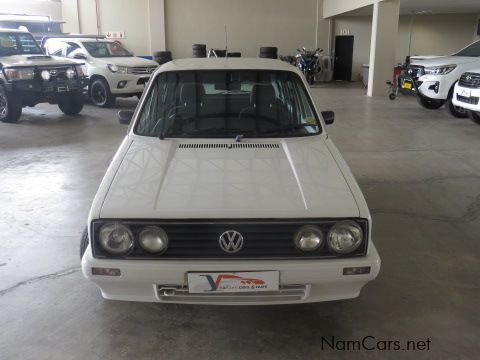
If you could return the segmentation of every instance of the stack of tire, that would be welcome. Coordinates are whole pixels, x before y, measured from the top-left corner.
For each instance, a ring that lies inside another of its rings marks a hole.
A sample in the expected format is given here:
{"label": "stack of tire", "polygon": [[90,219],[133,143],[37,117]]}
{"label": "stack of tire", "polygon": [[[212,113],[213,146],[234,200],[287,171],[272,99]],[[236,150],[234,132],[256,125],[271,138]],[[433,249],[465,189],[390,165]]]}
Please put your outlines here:
{"label": "stack of tire", "polygon": [[227,50],[221,49],[210,49],[211,57],[214,57],[223,58],[227,56]]}
{"label": "stack of tire", "polygon": [[227,55],[227,57],[241,57],[241,53],[239,52],[228,52]]}
{"label": "stack of tire", "polygon": [[193,44],[192,47],[192,57],[195,58],[203,58],[207,57],[206,45],[204,44]]}
{"label": "stack of tire", "polygon": [[153,55],[153,60],[160,64],[161,65],[166,63],[172,60],[172,55],[170,51],[155,51]]}
{"label": "stack of tire", "polygon": [[276,47],[261,47],[259,56],[260,58],[264,58],[277,59],[278,57],[278,48]]}

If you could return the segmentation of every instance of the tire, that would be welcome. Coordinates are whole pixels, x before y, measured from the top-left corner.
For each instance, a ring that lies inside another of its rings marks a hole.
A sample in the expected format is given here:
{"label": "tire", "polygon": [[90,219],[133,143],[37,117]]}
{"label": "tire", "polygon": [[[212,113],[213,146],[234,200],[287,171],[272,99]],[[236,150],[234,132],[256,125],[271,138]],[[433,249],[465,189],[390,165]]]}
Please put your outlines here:
{"label": "tire", "polygon": [[10,95],[9,93],[5,91],[4,87],[0,85],[0,121],[7,123],[16,123],[20,117],[22,113],[22,104],[20,100],[14,96]]}
{"label": "tire", "polygon": [[97,106],[105,108],[112,107],[114,104],[116,99],[115,96],[111,93],[110,88],[106,80],[100,78],[95,80],[91,83],[89,91],[92,102]]}
{"label": "tire", "polygon": [[153,55],[153,60],[157,62],[160,65],[164,64],[172,60],[172,55],[170,51],[155,51]]}
{"label": "tire", "polygon": [[445,101],[443,100],[438,100],[432,99],[425,97],[420,94],[417,94],[416,98],[417,98],[418,103],[427,109],[437,109],[444,105]]}
{"label": "tire", "polygon": [[260,58],[264,58],[277,59],[278,57],[278,48],[276,47],[261,47],[260,50],[259,56]]}
{"label": "tire", "polygon": [[78,91],[72,92],[60,95],[58,102],[58,106],[62,112],[68,115],[76,115],[82,111],[84,104],[84,98],[82,93]]}
{"label": "tire", "polygon": [[480,112],[468,111],[467,112],[467,113],[470,119],[477,124],[480,125]]}
{"label": "tire", "polygon": [[85,228],[82,234],[80,242],[80,258],[81,260],[88,246],[88,232],[87,228]]}
{"label": "tire", "polygon": [[199,51],[206,52],[206,44],[194,44],[192,45],[192,49],[195,53],[195,51]]}
{"label": "tire", "polygon": [[241,53],[239,52],[228,52],[227,55],[227,57],[241,57]]}
{"label": "tire", "polygon": [[199,50],[193,49],[192,52],[192,57],[195,58],[203,58],[207,57],[207,53],[206,50]]}
{"label": "tire", "polygon": [[395,100],[396,99],[396,95],[394,93],[390,93],[389,95],[389,99],[391,100]]}
{"label": "tire", "polygon": [[453,116],[459,118],[466,118],[469,116],[466,109],[454,105],[452,101],[453,95],[453,90],[449,95],[446,101],[446,108],[449,113]]}
{"label": "tire", "polygon": [[314,83],[314,75],[310,74],[307,75],[308,83],[311,85],[315,84]]}

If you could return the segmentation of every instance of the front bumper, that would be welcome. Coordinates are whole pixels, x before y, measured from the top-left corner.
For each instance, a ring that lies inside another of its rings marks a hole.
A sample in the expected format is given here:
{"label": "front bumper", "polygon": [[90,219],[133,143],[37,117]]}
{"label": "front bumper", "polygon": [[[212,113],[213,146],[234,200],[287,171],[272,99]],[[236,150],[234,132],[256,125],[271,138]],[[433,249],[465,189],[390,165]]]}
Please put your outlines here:
{"label": "front bumper", "polygon": [[[201,304],[230,305],[249,305],[303,303],[337,300],[357,297],[365,284],[376,278],[380,269],[380,258],[375,247],[371,241],[368,255],[364,257],[314,260],[188,260],[181,261],[173,260],[168,261],[148,260],[118,260],[93,258],[90,245],[82,258],[82,271],[85,277],[95,283],[100,289],[104,298],[115,300]],[[187,272],[201,271],[206,272],[239,271],[269,271],[271,270],[279,271],[281,291],[274,294],[231,294],[227,297],[211,295],[207,296],[200,295],[190,296],[185,290],[187,285],[186,276]],[[92,267],[121,269],[121,277],[92,275]],[[343,275],[343,267],[363,267],[371,266],[370,274],[360,275]]]}
{"label": "front bumper", "polygon": [[32,93],[45,94],[60,93],[80,90],[87,86],[88,82],[88,78],[82,76],[82,78],[67,80],[52,81],[34,80],[25,80],[11,81],[4,84],[7,91],[20,93]]}
{"label": "front bumper", "polygon": [[456,106],[462,107],[462,108],[476,112],[480,112],[480,88],[469,88],[461,86],[460,87],[457,82],[454,89],[454,95],[452,99],[452,103]]}
{"label": "front bumper", "polygon": [[124,95],[139,94],[143,92],[148,81],[151,75],[120,74],[116,73],[112,73],[108,78],[108,82],[112,93],[118,95]]}
{"label": "front bumper", "polygon": [[442,100],[446,100],[448,96],[449,91],[452,84],[447,83],[445,75],[423,75],[416,81],[417,85],[417,89],[420,94],[426,97],[433,99]]}

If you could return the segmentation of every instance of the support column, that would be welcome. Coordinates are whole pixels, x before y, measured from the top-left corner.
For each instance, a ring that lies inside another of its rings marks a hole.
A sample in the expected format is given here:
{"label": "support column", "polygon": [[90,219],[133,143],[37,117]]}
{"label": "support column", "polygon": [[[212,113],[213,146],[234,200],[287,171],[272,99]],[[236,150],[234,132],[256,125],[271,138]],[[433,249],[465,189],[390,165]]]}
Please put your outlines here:
{"label": "support column", "polygon": [[387,88],[386,81],[392,79],[395,62],[395,57],[397,42],[400,0],[386,0],[374,3],[372,23],[371,42],[369,68],[368,90],[367,96],[387,96]]}
{"label": "support column", "polygon": [[165,0],[148,0],[148,12],[147,16],[148,22],[148,27],[149,45],[150,55],[153,55],[153,52],[158,51],[163,51],[166,49],[165,22]]}

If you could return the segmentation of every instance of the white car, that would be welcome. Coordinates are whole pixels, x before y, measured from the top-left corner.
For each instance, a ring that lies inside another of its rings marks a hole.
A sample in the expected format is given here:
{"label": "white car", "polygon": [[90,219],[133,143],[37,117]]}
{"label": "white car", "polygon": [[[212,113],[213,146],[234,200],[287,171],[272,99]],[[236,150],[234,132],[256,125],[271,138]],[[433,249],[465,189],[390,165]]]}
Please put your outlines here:
{"label": "white car", "polygon": [[467,117],[465,109],[453,102],[454,85],[463,73],[480,67],[480,40],[471,44],[454,54],[449,56],[443,56],[418,60],[413,57],[407,71],[409,75],[414,79],[415,85],[407,81],[403,85],[404,88],[411,89],[416,86],[418,93],[417,99],[422,106],[431,109],[437,109],[444,105],[451,114],[457,117]]}
{"label": "white car", "polygon": [[461,76],[459,81],[455,86],[453,102],[456,106],[460,106],[466,109],[469,116],[475,123],[480,124],[480,68],[465,73]]}
{"label": "white car", "polygon": [[125,97],[136,96],[140,97],[151,75],[159,65],[154,61],[134,56],[134,55],[117,42],[96,37],[81,37],[63,36],[61,37],[47,37],[42,41],[42,45],[48,54],[79,60],[85,63],[90,80],[89,85],[89,94],[94,104],[101,107],[110,107],[114,105],[116,97]]}
{"label": "white car", "polygon": [[80,248],[83,275],[98,285],[104,298],[117,300],[206,304],[271,304],[316,302],[357,297],[364,285],[376,277],[380,268],[380,259],[371,237],[371,216],[361,191],[348,167],[326,132],[325,125],[333,122],[333,112],[318,112],[304,79],[298,69],[278,60],[262,59],[211,58],[177,60],[159,67],[134,113],[122,110],[119,114],[121,123],[130,123],[129,130],[108,169],[93,202]]}

